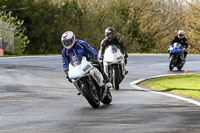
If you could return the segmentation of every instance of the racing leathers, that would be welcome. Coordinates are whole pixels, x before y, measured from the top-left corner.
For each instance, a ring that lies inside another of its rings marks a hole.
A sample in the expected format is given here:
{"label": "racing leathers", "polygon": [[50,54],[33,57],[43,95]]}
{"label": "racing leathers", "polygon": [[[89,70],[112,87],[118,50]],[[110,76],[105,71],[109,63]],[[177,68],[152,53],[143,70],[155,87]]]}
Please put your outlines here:
{"label": "racing leathers", "polygon": [[[185,37],[181,39],[177,36],[179,35],[175,36],[173,40],[171,41],[171,45],[176,42],[181,44],[184,48],[184,60],[186,58],[187,54],[188,42],[186,38]],[[171,56],[171,55],[170,54],[170,56]]]}
{"label": "racing leathers", "polygon": [[128,57],[127,50],[122,39],[119,37],[116,36],[111,40],[107,38],[104,38],[101,42],[99,53],[99,60],[103,60],[103,56],[106,48],[110,45],[114,44],[115,45],[120,49],[125,58],[125,64],[127,64],[127,59]]}
{"label": "racing leathers", "polygon": [[[68,80],[69,80],[68,74],[69,68],[69,63],[71,59],[72,56],[77,55],[81,55],[86,57],[87,59],[87,60],[91,61],[91,60],[98,64],[97,58],[97,54],[96,50],[91,47],[87,42],[81,40],[77,40],[76,39],[75,44],[72,49],[63,48],[62,53],[63,69],[67,76]],[[105,80],[109,82],[109,79],[108,78],[101,67],[100,63],[98,68],[97,66],[97,68],[102,74]]]}

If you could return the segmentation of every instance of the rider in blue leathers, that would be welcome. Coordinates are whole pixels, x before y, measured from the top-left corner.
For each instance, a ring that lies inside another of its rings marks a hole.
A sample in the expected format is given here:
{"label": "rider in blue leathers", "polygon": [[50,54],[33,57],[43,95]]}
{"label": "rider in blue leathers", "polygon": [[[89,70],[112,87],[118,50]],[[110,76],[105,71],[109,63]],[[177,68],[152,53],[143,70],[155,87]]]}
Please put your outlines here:
{"label": "rider in blue leathers", "polygon": [[71,57],[75,55],[76,54],[81,55],[86,57],[87,59],[88,60],[93,59],[91,60],[96,60],[97,56],[97,53],[95,49],[94,49],[90,46],[89,46],[87,42],[80,40],[75,40],[75,44],[73,48],[69,49],[65,48],[63,48],[62,52],[63,68],[66,74],[68,74],[68,64],[70,61]]}
{"label": "rider in blue leathers", "polygon": [[[87,42],[80,40],[75,40],[75,36],[73,32],[71,31],[66,31],[62,36],[61,41],[64,47],[62,51],[63,69],[66,74],[69,81],[70,81],[69,77],[68,76],[68,72],[69,68],[68,64],[70,61],[72,56],[77,55],[81,55],[86,57],[88,61],[89,60],[95,62],[96,64],[100,63],[97,61],[97,54],[96,50],[91,47]],[[106,75],[99,64],[98,70],[101,72],[106,82],[108,83],[109,81],[108,77]]]}

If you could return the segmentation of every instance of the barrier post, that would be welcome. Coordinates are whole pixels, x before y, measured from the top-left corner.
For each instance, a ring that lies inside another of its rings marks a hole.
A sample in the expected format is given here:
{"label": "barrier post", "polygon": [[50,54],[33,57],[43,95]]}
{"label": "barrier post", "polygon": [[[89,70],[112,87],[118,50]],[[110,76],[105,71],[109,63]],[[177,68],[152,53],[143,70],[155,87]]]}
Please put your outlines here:
{"label": "barrier post", "polygon": [[0,56],[3,56],[4,54],[4,53],[3,49],[0,49]]}

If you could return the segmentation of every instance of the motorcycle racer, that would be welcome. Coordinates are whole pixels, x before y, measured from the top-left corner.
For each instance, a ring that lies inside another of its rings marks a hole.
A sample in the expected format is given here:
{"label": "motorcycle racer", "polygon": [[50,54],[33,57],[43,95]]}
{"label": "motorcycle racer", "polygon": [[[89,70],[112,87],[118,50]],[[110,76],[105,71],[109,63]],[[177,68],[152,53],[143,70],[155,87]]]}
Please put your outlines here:
{"label": "motorcycle racer", "polygon": [[[71,31],[67,31],[62,35],[61,40],[62,44],[64,47],[62,51],[62,57],[63,65],[63,69],[66,75],[66,78],[70,81],[68,74],[69,68],[69,64],[68,64],[73,56],[76,55],[80,55],[84,56],[89,60],[98,64],[97,57],[97,53],[95,49],[90,46],[87,42],[80,40],[76,40],[75,37],[74,33]],[[111,86],[111,84],[109,84],[109,80],[108,78],[100,66],[99,64],[98,70],[102,73],[103,77],[106,82],[108,86]]]}
{"label": "motorcycle racer", "polygon": [[[172,38],[171,45],[175,43],[176,42],[181,44],[184,48],[184,53],[183,51],[184,56],[184,60],[183,61],[184,63],[187,56],[188,52],[187,53],[188,49],[188,42],[185,36],[184,37],[185,33],[184,30],[179,30],[178,32],[178,36],[177,34],[173,39]],[[170,56],[171,58],[171,55]]]}
{"label": "motorcycle racer", "polygon": [[[99,57],[100,63],[103,59],[103,57],[106,47],[108,47],[108,46],[113,44],[115,45],[120,49],[123,54],[125,58],[125,64],[127,64],[127,59],[128,57],[127,50],[122,39],[119,37],[114,35],[115,31],[114,28],[110,27],[108,27],[107,29],[106,27],[105,34],[105,38],[101,41],[99,53]],[[125,72],[128,73],[128,71]]]}

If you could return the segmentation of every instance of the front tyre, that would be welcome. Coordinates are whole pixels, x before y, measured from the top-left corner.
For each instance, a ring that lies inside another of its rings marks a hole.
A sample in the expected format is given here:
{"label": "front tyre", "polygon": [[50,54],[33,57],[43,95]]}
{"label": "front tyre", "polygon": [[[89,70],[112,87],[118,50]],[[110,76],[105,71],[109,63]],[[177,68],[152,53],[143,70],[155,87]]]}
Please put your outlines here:
{"label": "front tyre", "polygon": [[174,65],[175,58],[174,54],[173,56],[172,54],[171,60],[169,65],[169,69],[171,72],[174,68],[174,66],[175,64]]}
{"label": "front tyre", "polygon": [[109,89],[108,90],[106,93],[106,96],[103,98],[102,103],[105,104],[110,104],[112,101],[112,96]]}
{"label": "front tyre", "polygon": [[83,94],[85,98],[86,98],[89,104],[94,108],[98,108],[100,106],[100,102],[97,92],[96,88],[94,90],[92,87],[96,87],[95,86],[93,86],[91,87],[90,85],[89,86],[87,82],[86,82],[81,85]]}
{"label": "front tyre", "polygon": [[119,73],[117,68],[115,66],[113,69],[113,73],[112,77],[113,81],[113,87],[115,90],[119,90]]}

